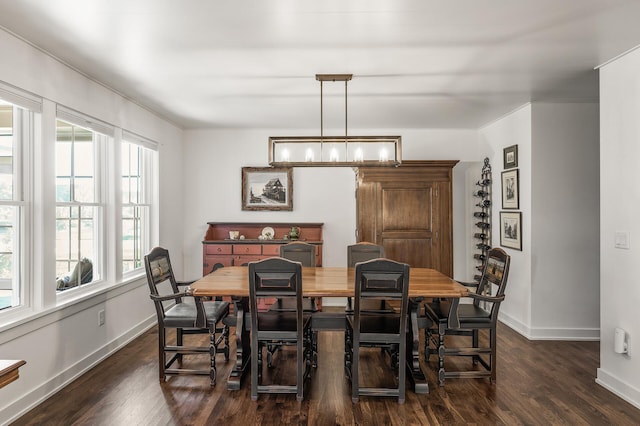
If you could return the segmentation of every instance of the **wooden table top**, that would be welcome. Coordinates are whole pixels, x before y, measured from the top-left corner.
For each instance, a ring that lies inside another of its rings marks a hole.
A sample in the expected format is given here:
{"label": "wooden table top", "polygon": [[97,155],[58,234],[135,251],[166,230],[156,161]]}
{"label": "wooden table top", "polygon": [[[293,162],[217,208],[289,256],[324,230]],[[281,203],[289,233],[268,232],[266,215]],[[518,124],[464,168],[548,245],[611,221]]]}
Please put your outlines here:
{"label": "wooden table top", "polygon": [[[303,296],[312,297],[346,297],[354,295],[355,268],[342,267],[302,267]],[[248,268],[240,266],[220,268],[198,280],[189,287],[195,296],[230,296],[249,297],[248,278]],[[468,292],[467,288],[441,273],[435,270],[426,268],[410,268],[409,297],[430,297],[457,298],[466,296]]]}

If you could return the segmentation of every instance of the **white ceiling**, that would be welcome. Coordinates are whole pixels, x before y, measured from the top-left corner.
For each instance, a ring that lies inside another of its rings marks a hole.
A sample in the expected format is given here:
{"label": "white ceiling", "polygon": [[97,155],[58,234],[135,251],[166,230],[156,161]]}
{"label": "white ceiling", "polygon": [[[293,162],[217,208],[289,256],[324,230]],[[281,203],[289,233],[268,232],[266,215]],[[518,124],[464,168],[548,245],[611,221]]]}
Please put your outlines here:
{"label": "white ceiling", "polygon": [[[333,0],[327,1],[307,0],[0,0],[0,25],[86,74],[185,128],[245,127],[290,129],[320,127],[320,85],[315,79],[315,73],[354,73],[348,87],[348,129],[477,128],[529,101],[594,102],[599,98],[596,66],[640,44],[640,1],[634,0]],[[324,128],[344,128],[344,83],[324,83]]]}

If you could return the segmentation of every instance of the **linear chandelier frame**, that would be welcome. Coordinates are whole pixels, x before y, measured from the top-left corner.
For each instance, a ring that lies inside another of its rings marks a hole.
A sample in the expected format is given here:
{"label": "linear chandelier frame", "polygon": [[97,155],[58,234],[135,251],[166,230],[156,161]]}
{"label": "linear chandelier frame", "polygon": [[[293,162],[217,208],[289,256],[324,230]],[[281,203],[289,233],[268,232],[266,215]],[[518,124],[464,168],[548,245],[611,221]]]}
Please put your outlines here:
{"label": "linear chandelier frame", "polygon": [[[285,136],[269,138],[269,165],[274,166],[320,167],[325,166],[338,167],[371,166],[397,166],[402,162],[401,136],[348,136],[348,97],[347,84],[352,78],[353,74],[316,74],[316,78],[320,83],[320,136]],[[323,83],[328,82],[344,81],[345,85],[345,136],[324,137],[323,123],[324,115],[323,106]]]}
{"label": "linear chandelier frame", "polygon": [[[394,166],[400,165],[402,156],[401,136],[352,136],[326,137],[304,136],[283,136],[279,137],[269,137],[269,165],[279,167],[293,166],[300,167],[329,167]],[[372,148],[376,157],[365,157],[365,153],[368,147]],[[340,154],[332,158],[334,150],[341,150]],[[309,151],[316,154],[312,157],[308,156]],[[296,150],[299,155],[295,156]],[[363,152],[359,156],[358,152]]]}

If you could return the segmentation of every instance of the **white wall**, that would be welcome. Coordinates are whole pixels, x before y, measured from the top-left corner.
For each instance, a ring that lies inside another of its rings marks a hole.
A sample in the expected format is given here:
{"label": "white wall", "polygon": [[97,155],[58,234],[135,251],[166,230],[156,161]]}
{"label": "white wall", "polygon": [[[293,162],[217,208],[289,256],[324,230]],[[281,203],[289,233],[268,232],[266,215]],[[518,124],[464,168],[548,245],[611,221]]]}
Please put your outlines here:
{"label": "white wall", "polygon": [[[640,324],[638,312],[640,305],[640,289],[638,267],[640,260],[640,223],[638,216],[640,205],[640,51],[636,50],[600,68],[600,194],[601,216],[600,225],[601,335],[600,364],[597,381],[640,408],[640,343]],[[621,327],[628,333],[629,353],[625,355],[613,353],[613,335],[615,327]],[[614,248],[614,234],[619,231],[630,232],[630,250]]]}
{"label": "white wall", "polygon": [[528,104],[480,130],[481,144],[491,161],[493,178],[492,191],[493,197],[492,222],[493,246],[500,246],[499,212],[501,211],[501,173],[503,169],[503,149],[512,145],[518,145],[518,159],[520,194],[520,209],[522,213],[522,251],[505,249],[511,257],[511,266],[506,293],[506,298],[500,309],[500,319],[525,336],[530,335],[531,321],[531,234],[530,193],[531,171],[530,167],[532,138],[531,127],[532,106]]}
{"label": "white wall", "polygon": [[[24,359],[28,363],[20,369],[20,379],[0,390],[0,424],[11,421],[84,372],[155,323],[155,315],[144,275],[133,280],[62,305],[57,304],[54,296],[44,297],[38,292],[30,296],[37,312],[14,323],[0,323],[0,357],[4,359]],[[43,126],[55,122],[55,103],[60,104],[159,142],[160,174],[160,231],[159,242],[171,250],[174,268],[182,270],[183,227],[182,214],[182,131],[177,127],[72,70],[35,48],[0,30],[0,81],[45,98],[42,119]],[[42,287],[42,276],[47,277],[47,264],[54,261],[47,254],[53,251],[53,221],[47,213],[53,212],[52,195],[35,193],[35,230],[51,237],[43,238],[50,247],[38,248],[46,252],[32,264],[27,278],[33,279],[36,288]],[[33,166],[44,182],[53,180],[53,168],[49,157],[36,151],[36,161]],[[100,328],[97,324],[98,311],[103,309],[106,314],[106,324]],[[38,129],[46,137],[53,135],[49,128]],[[51,139],[47,139],[42,146],[50,151]],[[37,212],[45,212],[40,218]]]}
{"label": "white wall", "polygon": [[[202,275],[202,249],[201,242],[206,230],[206,222],[245,221],[254,222],[271,221],[282,222],[299,221],[324,223],[324,238],[323,265],[328,266],[346,266],[346,246],[355,242],[356,203],[355,198],[355,174],[351,168],[294,168],[293,212],[258,212],[241,210],[241,167],[246,166],[267,166],[268,136],[292,134],[287,129],[265,129],[261,130],[185,130],[185,204],[191,207],[184,213],[184,227],[185,263],[189,278]],[[402,131],[379,130],[378,134],[401,134],[404,160],[444,160],[457,159],[468,162],[480,161],[476,130],[417,130],[413,129]],[[455,247],[454,265],[468,263],[466,247]],[[459,174],[454,167],[454,186],[459,189],[458,179],[465,179],[465,168]],[[466,195],[458,191],[454,196],[454,203],[464,204]],[[464,228],[464,224],[454,223],[454,233]],[[370,129],[367,134],[377,134]],[[312,129],[309,134],[316,134]]]}
{"label": "white wall", "polygon": [[599,305],[598,228],[598,107],[594,104],[554,104],[537,103],[527,105],[480,130],[481,137],[493,153],[494,175],[493,192],[496,196],[496,207],[493,211],[493,231],[498,245],[500,234],[499,221],[503,148],[518,144],[519,196],[519,209],[522,213],[522,251],[505,249],[511,256],[511,267],[507,290],[507,297],[500,312],[501,320],[531,339],[576,339],[597,340],[599,336]]}
{"label": "white wall", "polygon": [[532,338],[598,339],[600,326],[599,309],[600,302],[599,283],[599,112],[597,104],[587,103],[576,104],[534,103],[532,111],[531,189],[530,212],[531,217],[532,315]]}

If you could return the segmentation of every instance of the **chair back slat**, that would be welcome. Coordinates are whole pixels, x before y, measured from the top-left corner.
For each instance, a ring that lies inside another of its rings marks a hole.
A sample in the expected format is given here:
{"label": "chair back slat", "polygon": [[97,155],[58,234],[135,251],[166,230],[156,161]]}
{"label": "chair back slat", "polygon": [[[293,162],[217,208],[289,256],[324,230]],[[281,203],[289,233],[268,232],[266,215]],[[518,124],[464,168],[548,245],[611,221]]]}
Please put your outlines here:
{"label": "chair back slat", "polygon": [[280,246],[280,257],[301,263],[303,267],[316,267],[316,247],[311,244],[303,242],[291,242],[293,243],[285,244]]}
{"label": "chair back slat", "polygon": [[409,281],[409,265],[391,260],[387,259],[374,259],[364,262],[356,263],[355,268],[355,301],[354,312],[357,318],[360,316],[361,299],[368,298],[397,299],[402,300],[401,307],[401,315],[406,315]]}
{"label": "chair back slat", "polygon": [[[167,289],[163,292],[159,290],[168,283],[171,293],[179,293],[178,286],[172,268],[168,250],[162,247],[154,247],[144,258],[147,281],[151,295],[157,296],[163,294],[167,294]],[[164,316],[164,303],[160,301],[155,302],[157,312],[159,317]],[[182,299],[176,296],[175,303],[181,303]]]}
{"label": "chair back slat", "polygon": [[361,242],[356,244],[347,246],[347,257],[348,267],[355,267],[356,263],[370,260],[378,258],[384,258],[385,254],[384,249],[382,246],[371,243],[365,242]]}
{"label": "chair back slat", "polygon": [[[499,248],[491,248],[488,252],[482,275],[478,286],[476,290],[477,294],[485,294],[499,297],[504,295],[508,279],[510,264],[510,256],[503,250]],[[491,303],[491,316],[497,318],[498,311],[500,303]],[[476,301],[473,302],[477,305],[484,302]]]}
{"label": "chair back slat", "polygon": [[[302,263],[282,258],[268,258],[254,262],[250,262],[248,266],[250,299],[252,313],[257,311],[258,298],[268,297],[289,298],[295,298],[297,307],[302,305]],[[300,316],[302,314],[300,307]]]}

